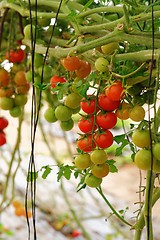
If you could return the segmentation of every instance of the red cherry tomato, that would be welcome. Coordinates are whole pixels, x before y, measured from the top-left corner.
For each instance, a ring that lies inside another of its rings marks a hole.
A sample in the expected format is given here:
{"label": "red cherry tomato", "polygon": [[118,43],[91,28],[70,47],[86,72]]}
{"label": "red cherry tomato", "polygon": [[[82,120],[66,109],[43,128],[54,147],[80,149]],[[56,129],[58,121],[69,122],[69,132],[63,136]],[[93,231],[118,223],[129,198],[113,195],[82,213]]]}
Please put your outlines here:
{"label": "red cherry tomato", "polygon": [[70,71],[74,71],[80,68],[80,59],[76,56],[67,56],[67,57],[62,59],[61,62],[61,63],[66,70]]}
{"label": "red cherry tomato", "polygon": [[90,134],[84,137],[79,138],[77,141],[77,145],[79,149],[85,152],[89,152],[93,150],[96,146],[95,142],[94,142],[92,134]]}
{"label": "red cherry tomato", "polygon": [[91,99],[87,100],[88,99],[83,98],[80,104],[81,106],[81,108],[85,113],[90,114],[94,113],[96,109],[96,100],[95,99]]}
{"label": "red cherry tomato", "polygon": [[116,81],[108,88],[106,88],[105,93],[108,98],[112,101],[120,101],[124,96],[124,88],[122,86],[122,82],[118,81]]}
{"label": "red cherry tomato", "polygon": [[105,132],[99,133],[101,132],[96,132],[94,136],[94,140],[97,146],[100,148],[104,149],[110,147],[113,143],[113,135],[111,131],[107,130],[103,131]]}
{"label": "red cherry tomato", "polygon": [[6,60],[7,58],[10,62],[15,63],[20,63],[25,59],[26,55],[24,50],[20,49],[19,49],[15,51],[14,50],[10,50],[10,52],[6,54]]}
{"label": "red cherry tomato", "polygon": [[98,97],[98,104],[100,108],[106,111],[113,111],[117,109],[120,103],[120,101],[112,101],[104,94],[100,94]]}
{"label": "red cherry tomato", "polygon": [[0,130],[2,130],[8,126],[8,120],[6,118],[2,117],[0,117]]}
{"label": "red cherry tomato", "polygon": [[4,145],[6,142],[6,136],[4,132],[2,131],[0,131],[0,146]]}
{"label": "red cherry tomato", "polygon": [[117,118],[116,114],[112,112],[108,112],[104,113],[100,112],[96,117],[96,121],[97,125],[103,129],[109,129],[113,128],[116,124],[117,122]]}
{"label": "red cherry tomato", "polygon": [[55,75],[56,76],[51,77],[50,81],[51,87],[51,88],[55,88],[57,84],[58,83],[62,83],[66,82],[66,79],[64,77],[60,77]]}
{"label": "red cherry tomato", "polygon": [[94,121],[94,116],[90,116],[92,117],[83,117],[79,120],[78,125],[79,129],[84,133],[86,133],[90,132],[94,129],[96,129],[95,122],[94,124],[95,119]]}
{"label": "red cherry tomato", "polygon": [[75,71],[77,76],[77,77],[81,78],[85,78],[86,77],[90,74],[91,70],[91,66],[90,63],[80,60],[80,67]]}

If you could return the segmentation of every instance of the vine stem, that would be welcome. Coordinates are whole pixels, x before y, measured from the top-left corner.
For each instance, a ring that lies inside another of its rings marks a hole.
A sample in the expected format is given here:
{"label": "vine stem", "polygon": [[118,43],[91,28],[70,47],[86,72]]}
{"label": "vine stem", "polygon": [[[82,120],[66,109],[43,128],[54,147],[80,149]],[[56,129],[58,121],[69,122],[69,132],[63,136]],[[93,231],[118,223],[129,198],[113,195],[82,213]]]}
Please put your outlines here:
{"label": "vine stem", "polygon": [[125,220],[114,208],[108,200],[103,193],[102,188],[100,187],[98,188],[96,188],[99,193],[102,197],[111,210],[112,210],[113,214],[114,214],[125,224],[131,227],[132,227],[132,224]]}

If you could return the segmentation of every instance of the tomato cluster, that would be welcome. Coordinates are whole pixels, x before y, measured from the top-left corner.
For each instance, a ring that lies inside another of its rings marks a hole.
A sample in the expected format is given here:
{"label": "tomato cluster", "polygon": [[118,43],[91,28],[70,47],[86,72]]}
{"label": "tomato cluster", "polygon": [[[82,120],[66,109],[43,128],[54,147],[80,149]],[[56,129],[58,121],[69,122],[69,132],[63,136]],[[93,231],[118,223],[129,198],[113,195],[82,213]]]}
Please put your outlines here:
{"label": "tomato cluster", "polygon": [[0,146],[3,146],[6,142],[6,135],[4,131],[4,130],[8,125],[9,124],[7,119],[4,117],[0,117]]}

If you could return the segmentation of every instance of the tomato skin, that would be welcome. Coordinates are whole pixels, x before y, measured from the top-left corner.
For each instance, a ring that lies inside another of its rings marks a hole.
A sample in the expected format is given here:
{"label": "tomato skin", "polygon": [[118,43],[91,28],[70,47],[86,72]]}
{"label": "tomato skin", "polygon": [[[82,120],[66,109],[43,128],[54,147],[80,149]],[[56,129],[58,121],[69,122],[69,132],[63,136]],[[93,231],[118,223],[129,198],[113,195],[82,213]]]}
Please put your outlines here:
{"label": "tomato skin", "polygon": [[97,177],[100,178],[102,178],[108,175],[109,173],[109,169],[110,171],[109,166],[107,163],[103,163],[103,164],[92,165],[92,174]]}
{"label": "tomato skin", "polygon": [[143,120],[145,116],[145,111],[143,107],[138,105],[134,106],[131,110],[129,115],[130,119],[136,122],[139,122]]}
{"label": "tomato skin", "polygon": [[84,133],[86,133],[91,132],[94,128],[95,130],[94,121],[94,116],[91,116],[87,118],[85,117],[83,117],[79,120],[78,125],[79,129]]}
{"label": "tomato skin", "polygon": [[108,112],[104,113],[100,112],[96,117],[96,121],[97,125],[103,129],[109,129],[113,128],[116,124],[117,123],[117,119],[116,114],[112,112]]}
{"label": "tomato skin", "polygon": [[81,108],[85,113],[89,114],[93,114],[96,110],[96,100],[94,99],[90,99],[88,100],[83,98],[80,104]]}
{"label": "tomato skin", "polygon": [[103,93],[102,95],[101,93],[98,97],[98,104],[100,108],[106,111],[113,111],[117,109],[120,103],[120,101],[112,101]]}
{"label": "tomato skin", "polygon": [[87,176],[86,174],[85,181],[86,185],[90,187],[95,188],[99,186],[100,186],[100,185],[102,182],[102,178],[98,178],[92,174],[88,174]]}
{"label": "tomato skin", "polygon": [[97,132],[96,132],[94,136],[94,140],[97,146],[100,148],[104,149],[110,147],[113,143],[113,135],[111,131],[107,130],[105,130],[105,131],[101,133]]}
{"label": "tomato skin", "polygon": [[79,149],[85,152],[91,152],[96,146],[95,142],[94,142],[92,134],[87,135],[86,137],[82,137],[77,140],[77,145]]}
{"label": "tomato skin", "polygon": [[20,49],[19,49],[15,51],[14,50],[10,50],[10,52],[6,54],[6,60],[7,58],[10,62],[15,63],[20,63],[25,59],[26,55],[24,50]]}
{"label": "tomato skin", "polygon": [[9,124],[7,119],[3,117],[0,117],[0,130],[2,130],[8,126],[8,124]]}
{"label": "tomato skin", "polygon": [[91,66],[90,63],[80,60],[80,66],[75,72],[77,76],[77,77],[81,78],[85,78],[86,77],[90,74],[91,70]]}
{"label": "tomato skin", "polygon": [[151,161],[152,157],[151,156],[151,152],[150,150],[142,149],[140,150],[136,153],[134,158],[134,162],[137,167],[142,170],[150,170],[151,168]]}
{"label": "tomato skin", "polygon": [[150,142],[150,134],[148,130],[144,130],[136,129],[132,134],[132,142],[138,147],[142,148],[149,147],[151,143]]}
{"label": "tomato skin", "polygon": [[90,156],[91,160],[94,164],[101,164],[105,163],[105,162],[107,159],[107,155],[105,151],[106,150],[100,149],[97,149],[93,150],[93,151]]}
{"label": "tomato skin", "polygon": [[80,59],[76,56],[67,56],[67,57],[62,59],[61,62],[61,63],[66,70],[70,71],[74,71],[80,68]]}
{"label": "tomato skin", "polygon": [[160,160],[160,142],[156,143],[153,145],[153,153],[154,157],[158,160]]}
{"label": "tomato skin", "polygon": [[56,75],[52,77],[51,78],[50,80],[51,88],[55,88],[57,84],[58,83],[62,83],[66,82],[66,79],[64,77],[60,77]]}
{"label": "tomato skin", "polygon": [[112,101],[120,101],[124,96],[124,87],[123,89],[122,84],[120,81],[116,81],[108,88],[106,88],[105,93],[108,98]]}
{"label": "tomato skin", "polygon": [[0,131],[0,146],[4,146],[2,145],[6,144],[6,136],[4,132],[2,131]]}

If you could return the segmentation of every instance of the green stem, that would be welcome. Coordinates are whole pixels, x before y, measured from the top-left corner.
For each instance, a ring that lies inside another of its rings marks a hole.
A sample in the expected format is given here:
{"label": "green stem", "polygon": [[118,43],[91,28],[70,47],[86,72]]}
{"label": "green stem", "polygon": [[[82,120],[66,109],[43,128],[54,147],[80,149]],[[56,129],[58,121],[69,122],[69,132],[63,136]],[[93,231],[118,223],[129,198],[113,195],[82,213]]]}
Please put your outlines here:
{"label": "green stem", "polygon": [[101,187],[97,188],[97,190],[104,200],[111,210],[112,210],[113,214],[115,214],[122,222],[131,227],[132,227],[132,224],[131,224],[122,217],[114,208],[110,203],[103,193]]}

